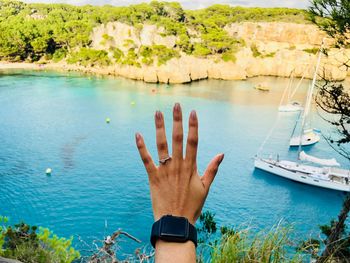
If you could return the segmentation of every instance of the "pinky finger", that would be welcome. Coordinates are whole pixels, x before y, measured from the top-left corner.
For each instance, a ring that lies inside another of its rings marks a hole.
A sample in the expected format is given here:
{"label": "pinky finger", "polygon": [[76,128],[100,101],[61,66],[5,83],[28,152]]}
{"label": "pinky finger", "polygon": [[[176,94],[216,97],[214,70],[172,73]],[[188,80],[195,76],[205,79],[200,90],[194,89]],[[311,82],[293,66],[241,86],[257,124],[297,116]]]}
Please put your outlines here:
{"label": "pinky finger", "polygon": [[139,153],[147,172],[150,177],[156,170],[157,169],[155,164],[154,163],[150,154],[147,149],[143,139],[142,135],[138,133],[135,134],[136,143]]}

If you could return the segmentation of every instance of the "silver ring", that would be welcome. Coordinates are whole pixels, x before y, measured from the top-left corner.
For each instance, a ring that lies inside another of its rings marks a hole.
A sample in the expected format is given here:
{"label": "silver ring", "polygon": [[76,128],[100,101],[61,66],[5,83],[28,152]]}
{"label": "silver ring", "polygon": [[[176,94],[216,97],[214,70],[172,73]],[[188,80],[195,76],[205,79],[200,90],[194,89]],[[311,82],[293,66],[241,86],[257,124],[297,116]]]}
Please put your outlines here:
{"label": "silver ring", "polygon": [[162,159],[159,159],[159,163],[164,165],[164,163],[165,165],[167,161],[171,160],[171,157],[169,156]]}

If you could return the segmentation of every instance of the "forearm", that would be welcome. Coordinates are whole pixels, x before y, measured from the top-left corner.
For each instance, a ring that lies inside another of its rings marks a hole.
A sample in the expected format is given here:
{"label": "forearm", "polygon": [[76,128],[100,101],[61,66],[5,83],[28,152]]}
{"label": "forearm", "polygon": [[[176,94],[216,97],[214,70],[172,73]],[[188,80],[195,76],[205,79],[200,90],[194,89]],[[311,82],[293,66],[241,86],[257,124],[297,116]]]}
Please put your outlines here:
{"label": "forearm", "polygon": [[196,251],[194,243],[192,241],[188,241],[185,243],[166,242],[161,240],[158,240],[156,244],[156,250],[155,259],[156,263],[176,263],[180,262],[185,263],[195,263],[196,261]]}

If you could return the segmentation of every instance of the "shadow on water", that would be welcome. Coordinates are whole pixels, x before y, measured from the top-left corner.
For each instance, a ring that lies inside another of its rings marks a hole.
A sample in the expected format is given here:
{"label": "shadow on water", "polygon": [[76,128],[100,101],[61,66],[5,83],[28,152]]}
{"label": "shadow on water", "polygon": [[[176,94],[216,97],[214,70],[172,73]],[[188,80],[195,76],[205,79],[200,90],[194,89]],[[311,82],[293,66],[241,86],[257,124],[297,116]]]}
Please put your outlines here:
{"label": "shadow on water", "polygon": [[[315,145],[315,144],[307,146],[302,146],[301,149],[301,151],[305,151],[306,152],[312,149]],[[299,147],[289,147],[289,151],[293,152],[297,152],[299,151]]]}
{"label": "shadow on water", "polygon": [[44,79],[51,78],[55,79],[60,78],[67,78],[67,74],[70,78],[80,78],[84,76],[89,76],[91,79],[91,76],[83,73],[77,72],[62,72],[51,70],[47,70],[43,71],[43,69],[35,70],[30,70],[10,69],[6,69],[4,70],[0,70],[0,78],[8,77],[12,77],[33,78],[31,77],[40,78],[46,78]]}
{"label": "shadow on water", "polygon": [[344,192],[323,188],[318,187],[305,184],[295,181],[284,178],[259,169],[254,169],[252,176],[258,180],[264,182],[264,183],[274,187],[281,187],[289,189],[291,193],[295,193],[298,195],[299,192],[304,192],[302,193],[312,199],[314,198],[323,199],[344,197],[347,194]]}
{"label": "shadow on water", "polygon": [[76,151],[79,146],[87,137],[88,136],[77,136],[70,141],[63,145],[63,146],[61,149],[61,158],[63,162],[64,166],[64,169],[73,169],[74,167],[74,156]]}

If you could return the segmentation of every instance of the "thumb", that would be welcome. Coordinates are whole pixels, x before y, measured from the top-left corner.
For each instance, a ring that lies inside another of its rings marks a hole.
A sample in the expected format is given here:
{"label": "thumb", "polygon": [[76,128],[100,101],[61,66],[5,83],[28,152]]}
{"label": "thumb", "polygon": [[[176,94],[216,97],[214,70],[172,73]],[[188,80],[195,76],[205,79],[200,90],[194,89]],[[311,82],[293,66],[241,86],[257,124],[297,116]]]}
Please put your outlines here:
{"label": "thumb", "polygon": [[213,181],[217,173],[219,166],[224,158],[224,154],[218,154],[212,159],[204,173],[204,174],[201,179],[207,191],[209,190],[209,188]]}

